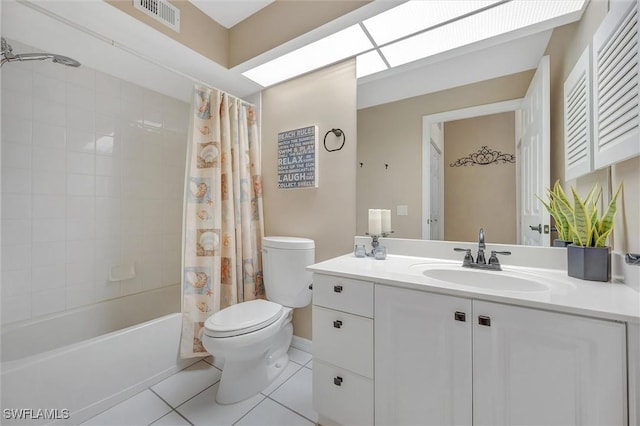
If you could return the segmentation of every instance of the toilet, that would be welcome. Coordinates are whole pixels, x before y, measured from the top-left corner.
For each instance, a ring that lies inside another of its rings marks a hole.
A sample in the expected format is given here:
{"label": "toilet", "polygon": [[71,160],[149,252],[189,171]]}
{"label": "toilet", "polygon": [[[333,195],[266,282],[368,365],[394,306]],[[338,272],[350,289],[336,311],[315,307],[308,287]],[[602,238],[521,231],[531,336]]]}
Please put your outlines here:
{"label": "toilet", "polygon": [[313,274],[305,269],[315,261],[315,243],[306,237],[263,237],[262,244],[263,276],[267,300],[258,299],[233,305],[214,314],[206,320],[201,339],[205,348],[215,357],[225,360],[216,400],[219,404],[229,404],[244,400],[262,391],[279,376],[285,368],[289,360],[287,352],[292,339],[292,309],[307,306],[311,301],[312,292],[310,288]]}

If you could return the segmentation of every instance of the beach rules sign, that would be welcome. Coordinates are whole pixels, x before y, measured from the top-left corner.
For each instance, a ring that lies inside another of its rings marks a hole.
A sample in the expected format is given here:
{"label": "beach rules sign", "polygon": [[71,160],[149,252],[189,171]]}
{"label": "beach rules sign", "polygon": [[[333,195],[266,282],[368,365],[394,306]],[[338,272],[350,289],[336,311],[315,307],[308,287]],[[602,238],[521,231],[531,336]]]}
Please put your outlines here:
{"label": "beach rules sign", "polygon": [[278,133],[278,189],[310,188],[318,186],[317,143],[317,126],[306,127]]}

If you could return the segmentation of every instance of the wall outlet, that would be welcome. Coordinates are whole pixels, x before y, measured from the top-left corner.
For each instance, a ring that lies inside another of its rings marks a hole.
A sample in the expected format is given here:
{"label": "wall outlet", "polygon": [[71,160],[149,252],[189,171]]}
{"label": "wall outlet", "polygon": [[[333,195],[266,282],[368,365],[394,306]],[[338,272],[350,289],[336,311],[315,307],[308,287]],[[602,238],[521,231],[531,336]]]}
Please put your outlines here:
{"label": "wall outlet", "polygon": [[398,205],[396,210],[397,216],[407,216],[408,214],[408,206],[406,205]]}

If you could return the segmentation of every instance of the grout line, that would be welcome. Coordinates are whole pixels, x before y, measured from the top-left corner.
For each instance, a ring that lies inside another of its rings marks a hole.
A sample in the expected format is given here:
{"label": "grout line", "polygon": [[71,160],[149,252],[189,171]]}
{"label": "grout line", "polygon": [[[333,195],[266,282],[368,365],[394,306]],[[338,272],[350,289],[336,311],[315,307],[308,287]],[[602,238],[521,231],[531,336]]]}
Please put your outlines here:
{"label": "grout line", "polygon": [[239,422],[251,412],[255,409],[263,402],[267,399],[267,397],[260,393],[257,395],[260,395],[264,397],[255,405],[249,410],[245,413],[232,424],[235,425]]}
{"label": "grout line", "polygon": [[[275,392],[279,389],[286,383],[296,374],[304,367],[292,361],[295,365],[299,366],[299,368],[295,370],[293,374],[292,374],[284,381],[269,393],[269,395],[262,393],[262,391],[259,393],[267,397]],[[283,371],[281,374],[285,373]]]}
{"label": "grout line", "polygon": [[287,409],[292,412],[309,421],[313,424],[316,425],[317,423],[300,413],[296,411],[290,407],[268,396],[267,395],[266,399],[269,399],[274,402]]}

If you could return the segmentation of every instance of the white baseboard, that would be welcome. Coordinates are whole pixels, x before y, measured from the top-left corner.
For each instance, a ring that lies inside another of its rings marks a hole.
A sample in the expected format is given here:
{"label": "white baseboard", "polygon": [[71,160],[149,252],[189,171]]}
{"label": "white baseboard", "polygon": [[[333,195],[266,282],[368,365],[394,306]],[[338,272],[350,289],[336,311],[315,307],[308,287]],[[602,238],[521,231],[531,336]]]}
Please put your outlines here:
{"label": "white baseboard", "polygon": [[304,351],[308,353],[312,353],[312,341],[308,339],[293,335],[292,339],[291,346],[297,349]]}

